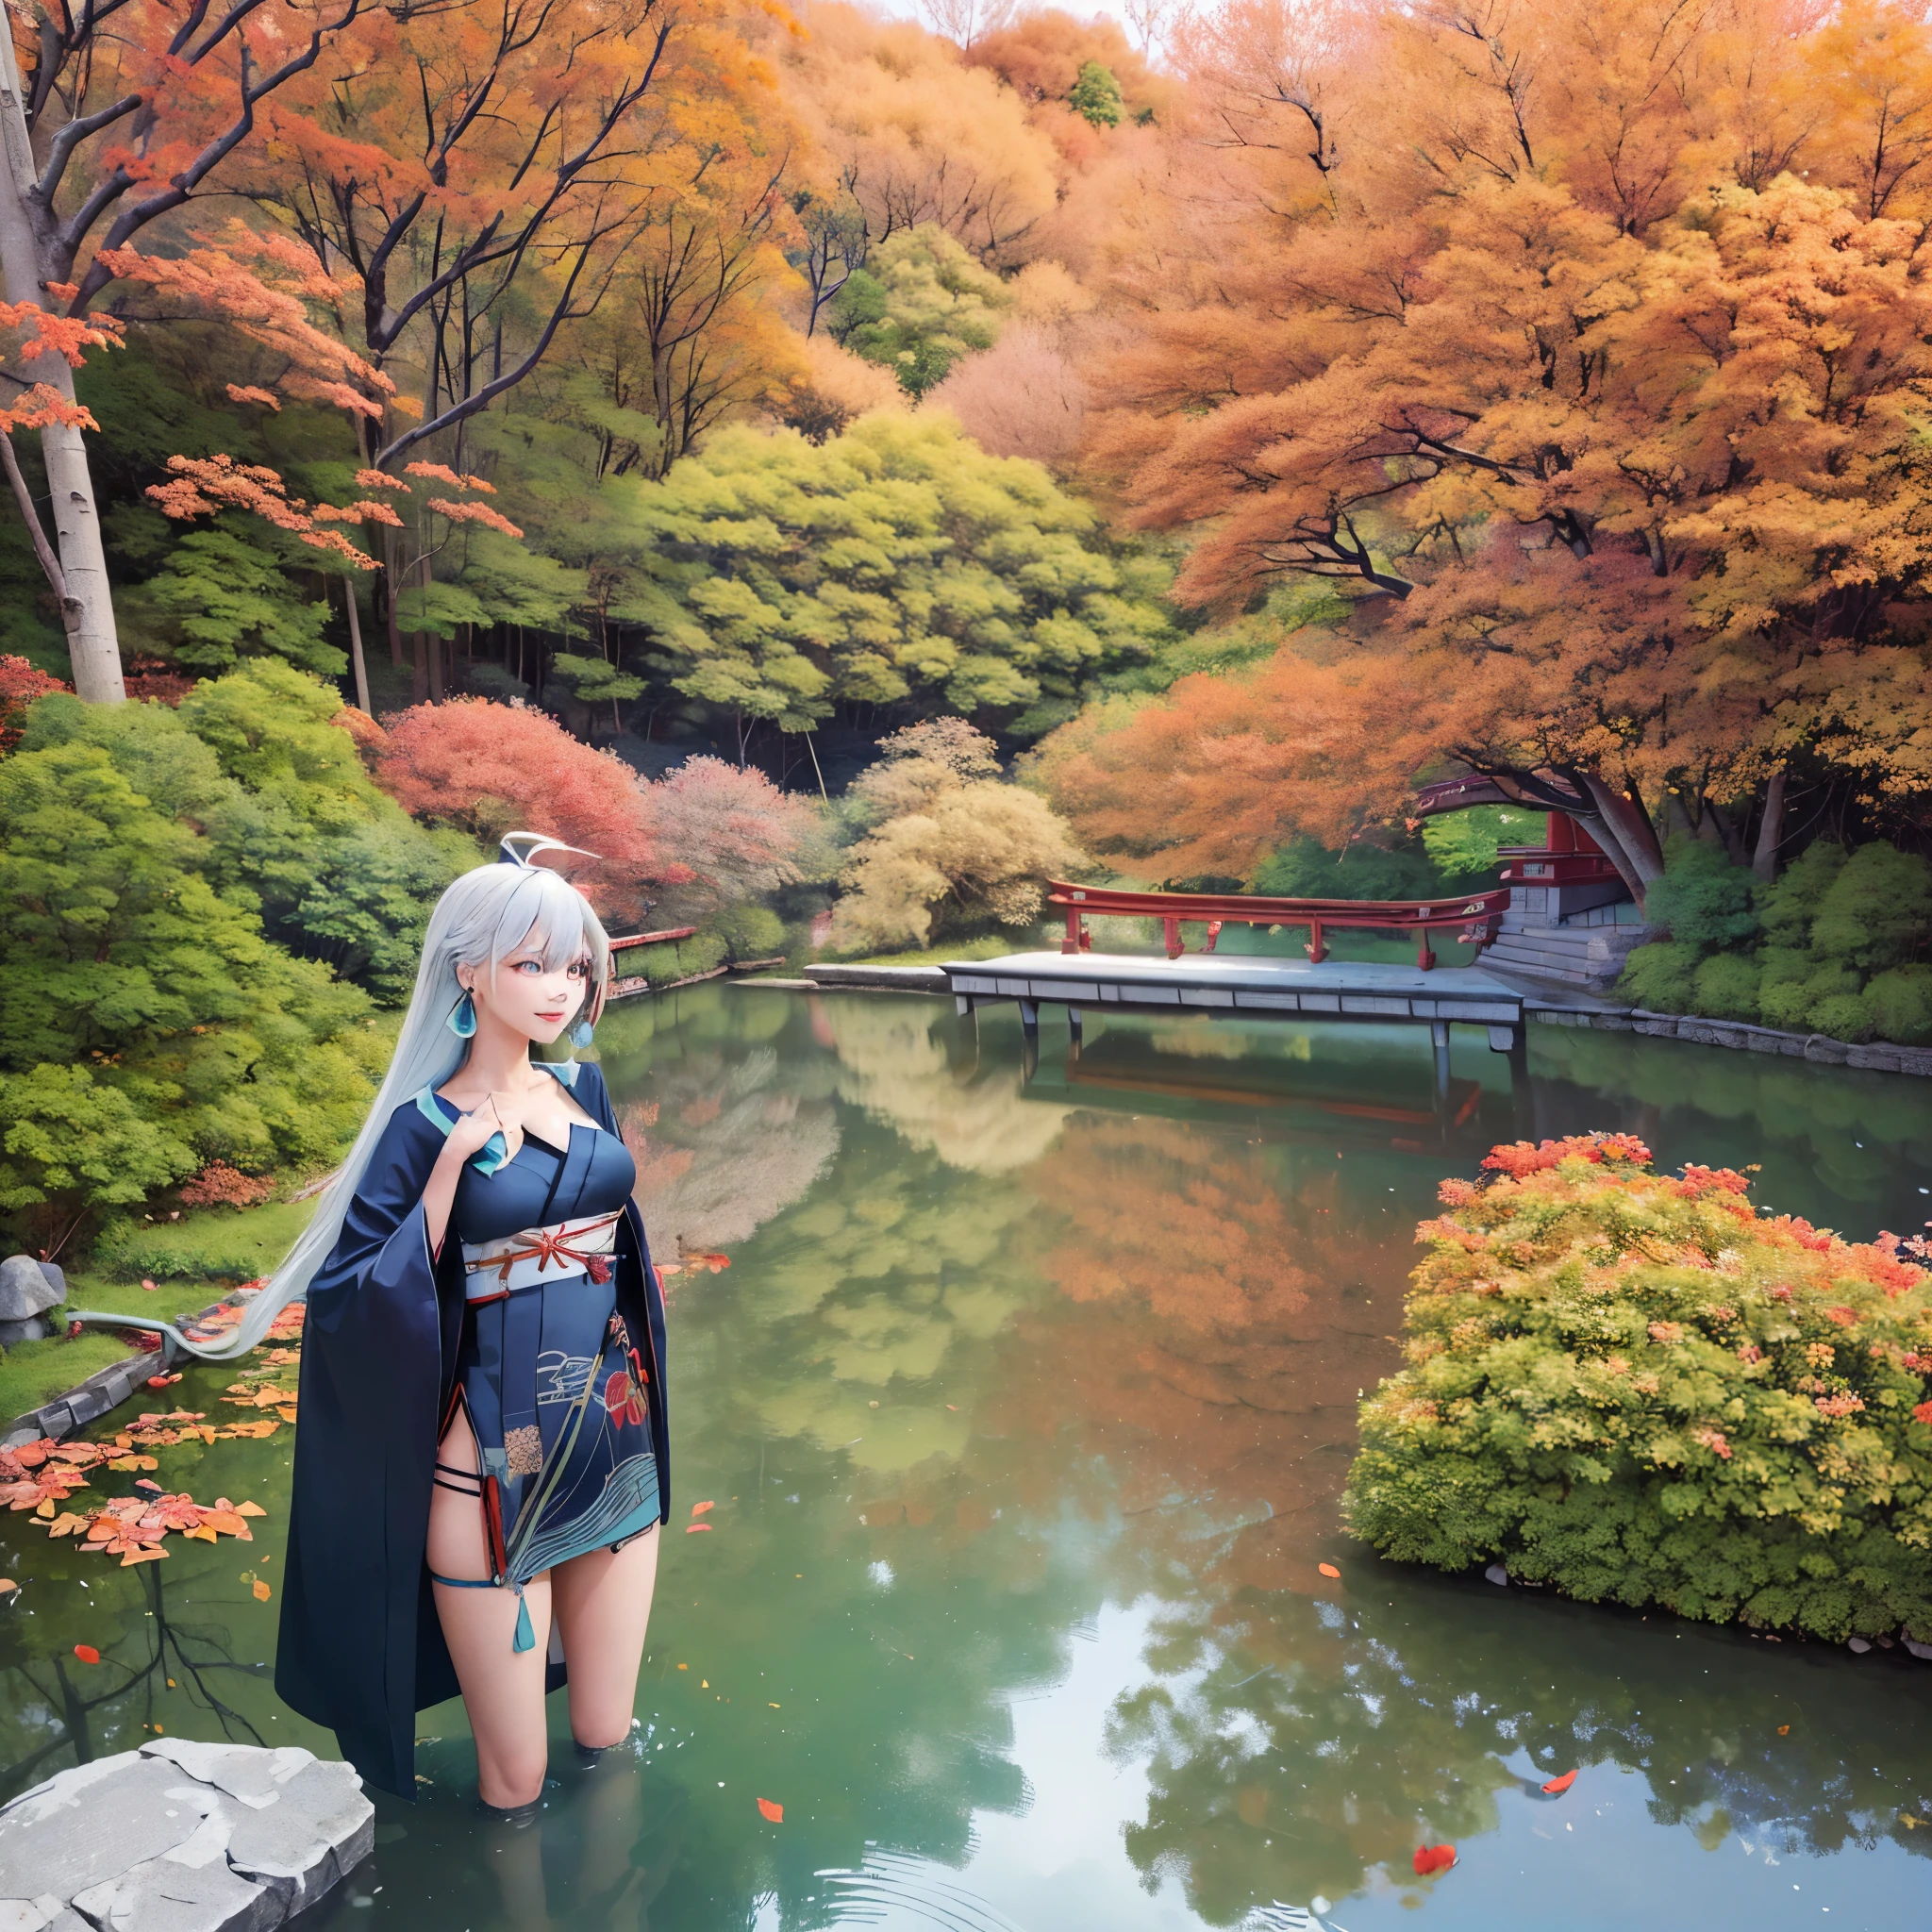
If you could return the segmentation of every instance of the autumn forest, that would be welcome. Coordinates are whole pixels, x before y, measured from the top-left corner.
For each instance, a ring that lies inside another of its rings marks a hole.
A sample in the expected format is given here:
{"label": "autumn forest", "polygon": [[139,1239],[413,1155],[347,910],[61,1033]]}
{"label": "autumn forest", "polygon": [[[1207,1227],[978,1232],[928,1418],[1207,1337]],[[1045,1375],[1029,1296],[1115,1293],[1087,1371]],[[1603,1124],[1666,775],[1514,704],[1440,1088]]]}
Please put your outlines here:
{"label": "autumn forest", "polygon": [[[1932,30],[1907,7],[1847,3],[1424,8],[1264,0],[1096,17],[939,0],[921,23],[832,3],[88,0],[15,12],[3,89],[7,511],[0,519],[8,1108],[47,1130],[8,1143],[0,1203],[51,1234],[223,1161],[240,1175],[320,1158],[365,1091],[368,1019],[401,998],[427,903],[508,824],[536,824],[600,855],[592,879],[612,920],[691,924],[676,962],[906,953],[1028,927],[1052,875],[1374,898],[1492,882],[1498,846],[1564,814],[1605,854],[1642,927],[1619,990],[1637,1004],[1854,1040],[1932,1041],[1932,701],[1927,658]],[[114,885],[142,852],[160,905],[206,897],[194,943]],[[83,1123],[122,1150],[91,1177],[62,1161],[58,1141]],[[211,944],[250,991],[217,992],[189,956]],[[1438,812],[1445,779],[1489,804]]]}

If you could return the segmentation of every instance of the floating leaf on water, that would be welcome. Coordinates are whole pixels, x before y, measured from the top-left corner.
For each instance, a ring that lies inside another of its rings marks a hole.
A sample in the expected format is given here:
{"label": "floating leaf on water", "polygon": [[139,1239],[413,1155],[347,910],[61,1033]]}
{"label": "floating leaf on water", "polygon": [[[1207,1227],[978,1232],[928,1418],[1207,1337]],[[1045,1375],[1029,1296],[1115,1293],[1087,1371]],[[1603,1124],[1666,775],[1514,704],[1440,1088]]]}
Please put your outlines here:
{"label": "floating leaf on water", "polygon": [[692,1504],[691,1514],[693,1519],[705,1515],[715,1507],[714,1502],[710,1500],[705,1500]]}
{"label": "floating leaf on water", "polygon": [[74,1645],[74,1655],[83,1663],[92,1665],[100,1663],[100,1654],[95,1647],[85,1643]]}
{"label": "floating leaf on water", "polygon": [[1325,1577],[1339,1580],[1341,1576],[1340,1569],[1326,1561],[1318,1565],[1319,1574]]}
{"label": "floating leaf on water", "polygon": [[13,1579],[0,1576],[0,1597],[8,1594],[18,1591],[19,1586]]}
{"label": "floating leaf on water", "polygon": [[1777,1735],[1782,1736],[1788,1736],[1791,1726],[1788,1724],[1777,1726]]}
{"label": "floating leaf on water", "polygon": [[272,1593],[270,1585],[264,1580],[257,1579],[252,1586],[252,1592],[257,1601],[267,1602],[270,1598]]}
{"label": "floating leaf on water", "polygon": [[1542,1784],[1541,1788],[1545,1794],[1559,1794],[1568,1790],[1574,1782],[1579,1774],[1576,1770],[1573,1770]]}
{"label": "floating leaf on water", "polygon": [[262,1507],[251,1501],[244,1501],[234,1506],[234,1513],[242,1517],[263,1517],[268,1513]]}
{"label": "floating leaf on water", "polygon": [[1457,1861],[1457,1852],[1452,1844],[1418,1847],[1413,1858],[1413,1869],[1418,1875],[1429,1876],[1454,1866]]}
{"label": "floating leaf on water", "polygon": [[782,1804],[759,1796],[756,1801],[759,1811],[768,1822],[781,1823],[784,1815]]}
{"label": "floating leaf on water", "polygon": [[688,1524],[686,1530],[688,1534],[708,1532],[713,1527],[708,1524],[700,1523]]}

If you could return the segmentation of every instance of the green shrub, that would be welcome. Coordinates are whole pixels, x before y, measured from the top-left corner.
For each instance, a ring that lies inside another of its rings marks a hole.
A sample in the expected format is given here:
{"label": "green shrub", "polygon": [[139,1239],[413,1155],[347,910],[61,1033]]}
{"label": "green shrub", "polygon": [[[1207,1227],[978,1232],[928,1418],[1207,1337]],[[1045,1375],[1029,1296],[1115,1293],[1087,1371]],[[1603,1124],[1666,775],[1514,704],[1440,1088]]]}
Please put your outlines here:
{"label": "green shrub", "polygon": [[1861,994],[1874,1034],[1883,1040],[1909,1045],[1932,1044],[1932,966],[1920,965],[1894,969],[1877,975],[1866,987]]}
{"label": "green shrub", "polygon": [[1856,997],[1858,990],[1857,974],[1842,965],[1821,966],[1807,960],[1810,969],[1802,979],[1790,979],[1773,985],[1768,979],[1760,985],[1759,1009],[1765,1024],[1787,1030],[1804,1032],[1824,1031],[1815,1019],[1815,1011],[1824,1001],[1843,997]]}
{"label": "green shrub", "polygon": [[1500,863],[1500,846],[1540,846],[1547,837],[1548,815],[1513,805],[1474,807],[1427,817],[1421,829],[1422,845],[1443,879],[1493,879]]}
{"label": "green shrub", "polygon": [[1367,899],[1427,898],[1454,891],[1421,845],[1412,841],[1392,849],[1363,843],[1353,844],[1339,854],[1304,834],[1262,859],[1247,889],[1258,895],[1298,898]]}
{"label": "green shrub", "polygon": [[1853,992],[1833,992],[1813,1003],[1807,1016],[1810,1031],[1852,1042],[1862,1042],[1872,1038],[1873,1023],[1871,1012],[1860,996]]}
{"label": "green shrub", "polygon": [[1694,994],[1694,973],[1697,962],[1696,949],[1689,943],[1657,941],[1633,949],[1617,984],[1617,991],[1648,1010],[1677,1013],[1687,1010]]}
{"label": "green shrub", "polygon": [[1773,885],[1758,888],[1756,909],[1769,944],[1809,951],[1812,923],[1824,894],[1845,864],[1844,850],[1828,841],[1820,841],[1807,847]]}
{"label": "green shrub", "polygon": [[1932,866],[1924,858],[1874,841],[1855,851],[1822,895],[1810,932],[1813,952],[1872,971],[1901,964],[1924,947],[1932,936]]}
{"label": "green shrub", "polygon": [[723,941],[728,958],[734,961],[769,958],[785,950],[785,926],[775,913],[757,904],[743,904],[727,908],[710,923],[708,929]]}
{"label": "green shrub", "polygon": [[1722,848],[1678,835],[1667,842],[1664,875],[1651,884],[1644,898],[1645,923],[1668,927],[1673,941],[1694,947],[1698,953],[1740,945],[1757,934],[1759,923],[1754,908],[1754,879],[1747,870],[1732,865]]}
{"label": "green shrub", "polygon": [[1736,954],[1719,953],[1700,962],[1694,973],[1690,1011],[1705,1017],[1756,1021],[1758,1014],[1759,968],[1755,959]]}
{"label": "green shrub", "polygon": [[1406,1302],[1407,1365],[1360,1406],[1361,1444],[1345,1496],[1350,1526],[1388,1557],[1457,1571],[1492,1561],[1585,1600],[1663,1606],[1688,1616],[1793,1628],[1830,1639],[1898,1629],[1932,1640],[1932,1276],[1902,1259],[1894,1239],[1855,1246],[1792,1219],[1757,1214],[1738,1174],[1689,1167],[1680,1180],[1652,1174],[1642,1143],[1618,1135],[1495,1149],[1487,1184],[1443,1183],[1444,1214],[1419,1230],[1429,1248]]}

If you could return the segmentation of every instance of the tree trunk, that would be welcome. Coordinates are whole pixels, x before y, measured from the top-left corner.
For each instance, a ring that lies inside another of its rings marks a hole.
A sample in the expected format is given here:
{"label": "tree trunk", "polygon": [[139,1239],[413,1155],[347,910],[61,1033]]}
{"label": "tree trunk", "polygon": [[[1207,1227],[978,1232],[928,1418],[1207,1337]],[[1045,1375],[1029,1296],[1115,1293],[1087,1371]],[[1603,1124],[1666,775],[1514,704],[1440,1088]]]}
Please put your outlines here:
{"label": "tree trunk", "polygon": [[345,578],[344,584],[351,648],[352,664],[358,707],[366,714],[373,715],[358,602],[353,581]]}
{"label": "tree trunk", "polygon": [[1713,800],[1707,803],[1707,814],[1732,863],[1740,867],[1748,862],[1740,830],[1722,805]]}
{"label": "tree trunk", "polygon": [[[82,432],[70,425],[51,424],[40,433],[63,581],[58,588],[75,691],[84,701],[101,703],[125,701],[125,690],[97,509]],[[10,33],[0,33],[0,262],[8,301],[47,307],[33,212],[25,195],[36,176]],[[56,391],[65,403],[74,402],[73,371],[62,357],[41,356],[26,374]]]}
{"label": "tree trunk", "polygon": [[1661,854],[1648,815],[1641,804],[1624,795],[1600,777],[1585,774],[1582,781],[1596,810],[1592,820],[1587,820],[1591,833],[1608,856],[1641,911],[1649,884],[1662,874]]}
{"label": "tree trunk", "polygon": [[398,566],[401,547],[399,534],[391,527],[384,526],[382,539],[384,565],[383,572],[384,600],[391,669],[400,670],[404,663],[398,608]]}
{"label": "tree trunk", "polygon": [[1786,773],[1781,767],[1769,777],[1763,816],[1758,832],[1752,862],[1753,874],[1761,882],[1768,884],[1775,880],[1785,814]]}

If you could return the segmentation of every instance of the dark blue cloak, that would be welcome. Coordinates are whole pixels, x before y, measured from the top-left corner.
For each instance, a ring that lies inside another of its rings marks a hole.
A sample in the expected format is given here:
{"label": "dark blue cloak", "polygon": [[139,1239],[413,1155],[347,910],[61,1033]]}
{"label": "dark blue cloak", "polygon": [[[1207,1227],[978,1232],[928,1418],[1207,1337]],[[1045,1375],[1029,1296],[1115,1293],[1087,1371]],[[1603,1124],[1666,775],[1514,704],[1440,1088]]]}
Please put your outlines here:
{"label": "dark blue cloak", "polygon": [[[416,1712],[459,1694],[425,1565],[435,1443],[452,1396],[465,1303],[459,1241],[446,1237],[440,1267],[429,1252],[421,1197],[445,1138],[411,1099],[396,1108],[375,1148],[331,1254],[309,1284],[302,1356],[291,1504],[275,1676],[277,1694],[298,1713],[336,1732],[341,1753],[367,1782],[413,1801]],[[651,1430],[664,1522],[670,1508],[664,1307],[636,1204],[628,1203],[617,1235],[616,1306],[633,1336],[647,1336]],[[607,1132],[619,1132],[601,1070],[584,1062],[571,1091],[575,1103]],[[563,1682],[561,1667],[552,1667],[549,1689]]]}

